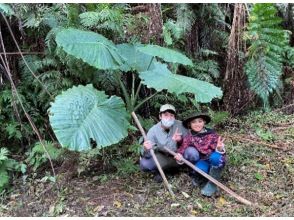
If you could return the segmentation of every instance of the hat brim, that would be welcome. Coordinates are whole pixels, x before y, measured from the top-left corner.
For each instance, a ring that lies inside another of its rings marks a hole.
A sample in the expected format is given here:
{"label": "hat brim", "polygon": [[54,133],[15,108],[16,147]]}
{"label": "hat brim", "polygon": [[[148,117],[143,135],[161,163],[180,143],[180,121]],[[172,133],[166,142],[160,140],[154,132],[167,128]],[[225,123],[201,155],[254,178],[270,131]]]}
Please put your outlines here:
{"label": "hat brim", "polygon": [[168,112],[175,114],[177,113],[173,110],[171,109],[166,109],[166,110],[159,112],[159,114],[163,113]]}
{"label": "hat brim", "polygon": [[202,118],[206,123],[207,125],[211,120],[210,116],[206,115],[195,115],[197,116],[193,116],[188,118],[183,121],[183,125],[185,128],[189,128],[188,126],[191,121],[197,118]]}

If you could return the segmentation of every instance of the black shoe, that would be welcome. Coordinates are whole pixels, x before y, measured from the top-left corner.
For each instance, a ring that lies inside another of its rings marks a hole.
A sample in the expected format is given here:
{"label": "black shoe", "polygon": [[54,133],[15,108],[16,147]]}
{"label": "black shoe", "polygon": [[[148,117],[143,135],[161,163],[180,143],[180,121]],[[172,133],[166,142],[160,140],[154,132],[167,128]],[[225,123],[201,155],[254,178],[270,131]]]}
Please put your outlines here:
{"label": "black shoe", "polygon": [[202,183],[203,185],[204,179],[205,181],[204,177],[201,176],[203,175],[198,174],[194,174],[196,175],[192,176],[192,185],[193,187],[197,187],[201,186]]}
{"label": "black shoe", "polygon": [[156,174],[155,174],[153,179],[154,179],[155,182],[160,183],[163,181],[163,180],[160,174],[158,173]]}
{"label": "black shoe", "polygon": [[199,187],[200,186],[202,182],[200,178],[194,177],[192,179],[192,186],[195,187]]}

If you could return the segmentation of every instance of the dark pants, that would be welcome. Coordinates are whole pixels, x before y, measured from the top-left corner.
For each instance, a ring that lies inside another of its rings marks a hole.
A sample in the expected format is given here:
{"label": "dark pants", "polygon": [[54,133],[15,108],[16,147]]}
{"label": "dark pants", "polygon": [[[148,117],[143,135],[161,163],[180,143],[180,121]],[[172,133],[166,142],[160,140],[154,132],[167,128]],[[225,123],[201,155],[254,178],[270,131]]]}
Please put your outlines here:
{"label": "dark pants", "polygon": [[[172,168],[177,168],[180,166],[179,165],[173,157],[172,155],[170,156],[160,152],[155,152],[155,156],[156,155],[160,165],[162,166],[160,167],[164,170]],[[153,159],[149,154],[148,157],[142,157],[140,160],[140,169],[145,172],[152,172],[157,171],[157,167]],[[187,160],[194,164],[195,164],[195,162],[199,160],[199,154],[197,150],[193,147],[188,147],[185,151],[183,157]]]}

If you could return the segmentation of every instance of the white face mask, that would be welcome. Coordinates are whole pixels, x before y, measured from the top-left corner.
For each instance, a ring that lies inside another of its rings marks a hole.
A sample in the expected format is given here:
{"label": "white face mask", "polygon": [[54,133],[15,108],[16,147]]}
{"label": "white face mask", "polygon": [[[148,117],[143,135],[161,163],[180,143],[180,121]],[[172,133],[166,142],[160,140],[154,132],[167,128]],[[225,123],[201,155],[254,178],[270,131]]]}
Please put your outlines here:
{"label": "white face mask", "polygon": [[170,120],[166,119],[162,119],[161,122],[164,127],[169,128],[174,124],[175,120],[176,119],[168,119]]}

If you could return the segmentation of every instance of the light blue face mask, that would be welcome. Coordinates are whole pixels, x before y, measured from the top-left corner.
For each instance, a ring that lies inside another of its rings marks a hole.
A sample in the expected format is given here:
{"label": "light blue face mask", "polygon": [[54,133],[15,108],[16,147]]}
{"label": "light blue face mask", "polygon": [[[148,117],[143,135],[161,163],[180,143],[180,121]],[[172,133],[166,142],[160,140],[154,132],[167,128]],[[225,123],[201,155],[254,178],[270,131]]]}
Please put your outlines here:
{"label": "light blue face mask", "polygon": [[161,122],[164,127],[169,128],[174,124],[175,120],[176,119],[169,119],[171,120],[166,119],[162,119]]}

